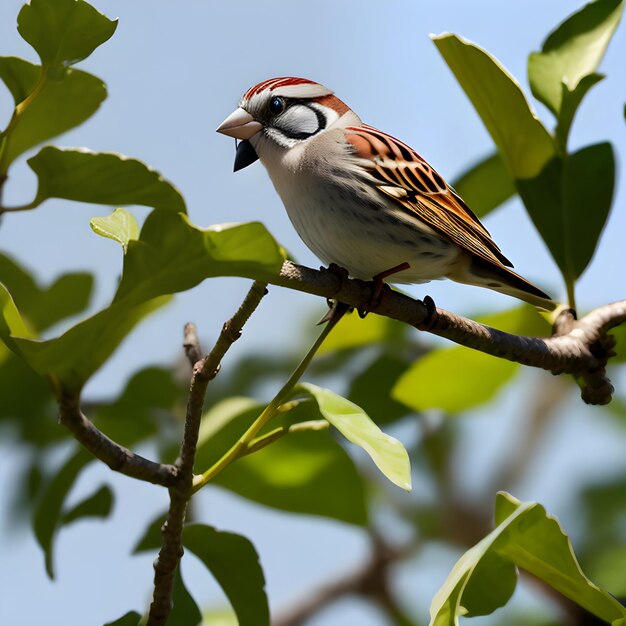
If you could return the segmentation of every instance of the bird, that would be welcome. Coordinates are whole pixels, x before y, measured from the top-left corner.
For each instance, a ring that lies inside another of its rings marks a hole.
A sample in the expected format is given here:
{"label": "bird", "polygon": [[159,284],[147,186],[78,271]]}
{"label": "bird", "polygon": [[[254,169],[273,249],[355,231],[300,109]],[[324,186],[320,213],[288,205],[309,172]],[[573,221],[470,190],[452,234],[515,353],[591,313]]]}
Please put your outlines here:
{"label": "bird", "polygon": [[547,294],[512,270],[512,263],[506,258],[477,217],[450,185],[411,147],[390,135],[367,124],[328,88],[309,79],[294,77],[277,77],[260,82],[245,92],[237,109],[220,124],[216,131],[238,140],[233,170],[237,171],[261,160],[300,238],[321,261],[333,268],[341,268],[354,278],[399,284],[416,284],[447,278],[458,282],[487,288],[522,300],[545,310],[553,310],[557,307]]}

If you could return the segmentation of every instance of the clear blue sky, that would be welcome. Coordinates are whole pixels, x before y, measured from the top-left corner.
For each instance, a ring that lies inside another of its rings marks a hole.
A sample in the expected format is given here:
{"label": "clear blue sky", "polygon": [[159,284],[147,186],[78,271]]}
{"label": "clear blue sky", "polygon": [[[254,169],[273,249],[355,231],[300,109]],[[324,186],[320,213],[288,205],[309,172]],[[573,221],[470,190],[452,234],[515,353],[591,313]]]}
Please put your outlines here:
{"label": "clear blue sky", "polygon": [[[122,153],[143,159],[182,189],[192,221],[200,225],[224,222],[261,220],[303,264],[320,265],[297,238],[261,164],[232,175],[233,142],[213,132],[249,86],[274,75],[308,76],[330,87],[366,121],[408,142],[449,180],[493,149],[490,138],[427,35],[451,30],[474,41],[498,57],[527,90],[526,57],[557,23],[581,4],[568,0],[509,2],[437,2],[356,0],[272,3],[145,0],[100,0],[94,4],[110,17],[121,18],[116,35],[81,66],[107,82],[110,96],[94,119],[54,143]],[[10,530],[7,516],[0,517],[0,623],[16,626],[44,623],[63,615],[63,626],[99,625],[147,601],[152,573],[149,558],[126,558],[144,520],[165,508],[165,493],[95,468],[83,476],[76,492],[103,479],[112,482],[120,495],[112,521],[103,526],[86,522],[61,533],[57,546],[58,580],[51,584],[45,576],[42,555],[28,532]],[[249,535],[261,553],[273,606],[283,607],[318,582],[360,561],[366,542],[358,531],[338,524],[254,509],[226,494],[214,492],[200,503],[209,523]],[[118,246],[91,233],[89,217],[107,214],[108,208],[51,200],[36,211],[6,216],[0,228],[0,249],[10,253],[48,282],[61,272],[83,269],[98,276],[93,312],[110,300],[121,267]],[[140,326],[90,384],[85,393],[100,396],[117,391],[129,373],[148,363],[170,363],[179,355],[183,323],[194,320],[208,341],[238,304],[247,286],[245,281],[220,279],[206,282]],[[623,108],[626,97],[623,65],[626,31],[622,24],[601,68],[609,77],[591,92],[579,113],[572,133],[572,147],[611,138],[622,163],[626,149]],[[326,309],[323,300],[274,288],[228,359],[252,349],[288,350],[306,322]],[[590,472],[600,452],[611,463],[612,426],[607,424],[604,432],[591,428],[592,410],[574,404],[564,446],[578,440],[578,462],[570,466],[566,448],[557,460],[544,458],[535,481],[521,495],[566,509],[567,503],[549,471]],[[516,199],[485,220],[492,235],[523,275],[562,296],[559,275]],[[615,207],[596,259],[579,284],[578,295],[581,310],[624,297],[626,211],[623,181],[618,177]],[[413,295],[431,294],[441,307],[464,312],[504,309],[512,304],[505,296],[445,282],[411,288]],[[14,26],[22,0],[2,0],[0,7],[0,53],[36,60],[34,52],[18,36]],[[333,626],[348,623],[375,626],[384,622],[352,602],[317,619],[315,626]],[[22,162],[7,186],[4,202],[14,205],[32,199],[35,179]],[[19,452],[0,442],[0,488],[5,512]],[[203,603],[220,597],[206,573],[197,568],[191,588]],[[487,426],[497,442],[508,422],[477,414],[467,422],[478,434]],[[422,581],[417,605],[423,614],[453,555],[431,580]],[[466,456],[472,480],[480,481],[481,461],[469,451]],[[11,99],[0,89],[0,117],[4,123],[10,113]],[[514,411],[518,397],[509,394],[498,405],[505,415]],[[539,115],[551,125],[547,111],[539,106]],[[408,573],[403,584],[412,584],[417,574]]]}

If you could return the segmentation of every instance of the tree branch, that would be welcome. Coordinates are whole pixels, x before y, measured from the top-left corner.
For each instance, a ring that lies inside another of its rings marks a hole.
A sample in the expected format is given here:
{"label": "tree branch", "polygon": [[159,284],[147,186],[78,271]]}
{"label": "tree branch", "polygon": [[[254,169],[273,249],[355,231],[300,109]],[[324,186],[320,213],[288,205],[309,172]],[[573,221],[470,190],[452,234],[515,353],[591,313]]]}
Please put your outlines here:
{"label": "tree branch", "polygon": [[59,422],[71,431],[76,439],[90,452],[113,470],[134,478],[155,484],[168,487],[177,483],[179,470],[175,465],[162,464],[149,460],[116,443],[99,430],[80,410],[78,397],[63,395],[59,401]]}
{"label": "tree branch", "polygon": [[[242,328],[267,291],[265,283],[255,281],[238,310],[230,320],[225,323],[214,347],[208,356],[193,363],[193,370],[188,399],[183,438],[180,449],[180,457],[175,463],[179,473],[179,481],[169,490],[170,504],[166,520],[162,528],[162,542],[159,554],[154,564],[155,573],[153,597],[146,626],[161,626],[166,623],[172,607],[172,594],[175,575],[180,559],[183,555],[182,534],[188,502],[192,495],[193,468],[204,402],[208,384],[218,373],[221,361],[229,348],[240,337]],[[184,347],[190,360],[200,352],[194,325],[186,324]]]}
{"label": "tree branch", "polygon": [[626,299],[597,308],[580,320],[576,320],[571,310],[562,313],[555,325],[555,335],[545,338],[519,336],[494,329],[442,309],[428,306],[423,302],[386,288],[372,306],[373,283],[341,277],[337,274],[323,269],[319,271],[285,261],[279,276],[271,281],[280,286],[338,300],[358,309],[367,309],[373,313],[389,317],[471,348],[502,358],[550,371],[555,374],[568,373],[580,378],[583,400],[590,404],[605,404],[610,402],[613,388],[606,374],[605,367],[609,358],[614,355],[613,348],[616,340],[607,332],[626,321]]}

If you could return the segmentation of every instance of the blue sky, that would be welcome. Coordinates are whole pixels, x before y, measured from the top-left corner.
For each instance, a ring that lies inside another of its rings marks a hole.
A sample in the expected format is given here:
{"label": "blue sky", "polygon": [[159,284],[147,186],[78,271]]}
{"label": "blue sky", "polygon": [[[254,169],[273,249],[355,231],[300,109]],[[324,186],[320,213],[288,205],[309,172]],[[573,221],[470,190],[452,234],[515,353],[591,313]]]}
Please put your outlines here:
{"label": "blue sky", "polygon": [[[146,0],[101,0],[94,5],[109,16],[121,18],[116,35],[79,66],[106,81],[110,96],[94,119],[54,143],[123,153],[146,161],[182,189],[192,221],[200,225],[259,220],[305,265],[320,265],[296,236],[261,164],[232,175],[234,142],[213,132],[248,87],[271,76],[292,75],[309,77],[330,87],[366,121],[411,144],[449,181],[493,148],[490,137],[429,38],[429,33],[454,32],[474,41],[495,55],[527,90],[526,59],[555,25],[581,4],[566,0],[510,2],[474,1],[421,2],[417,0],[357,0],[271,3]],[[88,522],[61,534],[58,546],[59,578],[54,584],[45,579],[41,554],[28,533],[7,530],[9,521],[0,517],[1,590],[0,622],[17,626],[49,622],[50,616],[62,616],[66,626],[102,623],[144,603],[150,588],[150,558],[125,558],[144,520],[164,508],[164,494],[152,488],[94,469],[83,476],[77,490],[109,478],[121,493],[112,522],[103,527]],[[359,561],[367,542],[357,531],[332,523],[249,508],[231,496],[216,492],[201,503],[211,524],[248,534],[259,547],[273,601],[278,608],[295,599],[312,584]],[[47,283],[63,271],[88,270],[98,277],[92,312],[110,300],[121,268],[119,247],[92,234],[88,218],[109,213],[109,208],[52,200],[34,212],[6,216],[0,227],[0,249],[10,253]],[[175,303],[140,326],[88,386],[86,395],[102,396],[117,391],[129,373],[148,363],[170,363],[179,356],[183,323],[193,319],[208,343],[237,305],[248,287],[244,280],[215,279],[176,299]],[[573,124],[572,148],[609,138],[617,149],[619,171],[626,148],[622,111],[626,97],[623,64],[626,35],[622,24],[600,69],[609,76],[590,93]],[[308,321],[326,310],[323,300],[274,288],[229,356],[232,362],[247,350],[288,351]],[[522,275],[561,296],[563,291],[556,268],[516,199],[489,216],[485,225]],[[596,259],[578,287],[579,308],[584,309],[624,297],[626,211],[624,185],[618,176],[615,206]],[[466,313],[508,308],[513,302],[504,296],[444,281],[408,289],[416,298],[428,292],[441,307]],[[0,54],[37,58],[14,29],[20,0],[2,0],[0,7]],[[4,194],[7,205],[29,201],[34,193],[34,178],[22,161],[16,168]],[[349,622],[368,626],[383,623],[366,609],[352,604],[314,624],[328,626]],[[8,495],[19,454],[0,442],[0,493]],[[572,404],[571,440],[587,441],[591,410]],[[563,501],[545,474],[527,487],[529,498],[552,498],[557,508]],[[606,432],[579,453],[590,462],[614,437],[609,425]],[[204,603],[218,597],[199,568],[192,587]],[[477,434],[488,420],[496,441],[504,424],[482,414],[473,417]],[[544,458],[545,470],[568,471],[566,453],[560,461]],[[10,113],[10,98],[0,89],[0,117],[4,123]],[[498,405],[504,413],[512,412],[520,398],[510,394]],[[469,455],[473,478],[480,481],[480,460]],[[540,116],[551,127],[549,112],[535,103]],[[308,548],[297,541],[306,532]],[[146,210],[134,211],[141,220]]]}

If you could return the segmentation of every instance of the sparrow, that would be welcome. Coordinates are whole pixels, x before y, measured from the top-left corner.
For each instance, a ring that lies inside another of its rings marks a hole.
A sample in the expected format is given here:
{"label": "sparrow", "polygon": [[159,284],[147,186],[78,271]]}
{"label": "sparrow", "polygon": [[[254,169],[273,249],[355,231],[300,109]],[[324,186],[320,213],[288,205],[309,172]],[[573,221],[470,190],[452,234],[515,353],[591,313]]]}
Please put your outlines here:
{"label": "sparrow", "polygon": [[365,123],[327,87],[305,78],[281,77],[264,81],[245,91],[237,109],[222,122],[216,132],[238,139],[234,170],[245,168],[259,159],[265,167],[297,233],[314,254],[326,264],[343,268],[354,278],[397,283],[422,283],[443,278],[491,289],[515,297],[544,309],[553,310],[556,305],[547,294],[511,270],[512,264],[502,253],[484,226],[456,192],[417,152],[401,141]]}

